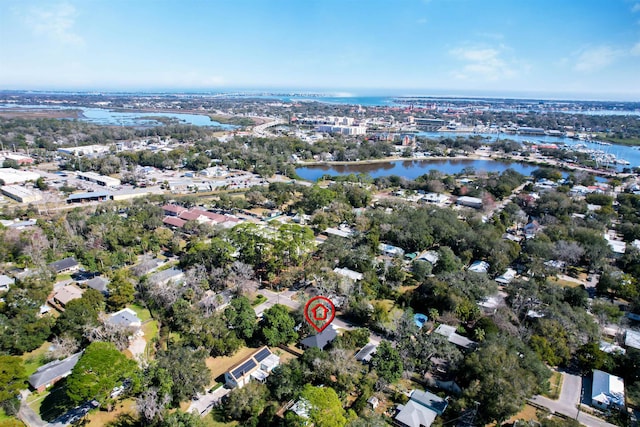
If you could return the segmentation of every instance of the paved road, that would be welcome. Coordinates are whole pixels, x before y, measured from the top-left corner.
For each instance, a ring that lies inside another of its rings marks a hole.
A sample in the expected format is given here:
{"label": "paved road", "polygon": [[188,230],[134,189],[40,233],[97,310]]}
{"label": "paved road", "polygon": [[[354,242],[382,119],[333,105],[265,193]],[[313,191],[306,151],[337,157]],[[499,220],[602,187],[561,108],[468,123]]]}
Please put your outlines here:
{"label": "paved road", "polygon": [[275,126],[280,124],[284,124],[285,122],[284,120],[280,119],[276,119],[274,120],[254,127],[252,131],[254,135],[262,137],[269,136],[270,134],[271,133],[267,131],[267,128]]}
{"label": "paved road", "polygon": [[21,393],[22,398],[20,408],[17,417],[25,423],[29,427],[45,427],[49,424],[40,418],[39,414],[35,413],[27,404],[27,398],[31,393],[27,390],[23,390]]}
{"label": "paved road", "polygon": [[582,388],[582,378],[577,375],[566,373],[562,373],[563,379],[562,387],[560,396],[558,400],[552,400],[542,396],[536,396],[531,399],[532,402],[545,407],[554,412],[562,414],[574,419],[577,418],[580,423],[588,427],[614,427],[616,426],[596,417],[590,415],[578,410],[578,404],[580,400]]}

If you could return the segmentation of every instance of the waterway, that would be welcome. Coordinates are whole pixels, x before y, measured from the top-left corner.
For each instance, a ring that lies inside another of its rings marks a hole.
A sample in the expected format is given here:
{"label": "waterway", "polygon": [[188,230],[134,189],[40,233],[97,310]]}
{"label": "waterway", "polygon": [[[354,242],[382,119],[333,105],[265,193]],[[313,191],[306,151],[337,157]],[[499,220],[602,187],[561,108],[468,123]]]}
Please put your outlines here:
{"label": "waterway", "polygon": [[82,113],[78,120],[100,125],[145,127],[164,126],[163,122],[154,119],[154,117],[161,117],[176,120],[181,124],[187,124],[197,126],[203,126],[218,127],[225,130],[236,128],[237,126],[216,122],[206,115],[183,113],[153,112],[134,112],[114,111],[109,109],[72,106],[30,105],[1,104],[0,109],[19,109],[42,110],[80,110]]}
{"label": "waterway", "polygon": [[543,135],[521,135],[490,133],[473,133],[451,132],[419,132],[415,135],[432,139],[464,137],[478,136],[484,138],[488,144],[497,140],[513,140],[521,143],[526,142],[530,142],[542,144],[563,144],[573,148],[580,145],[592,150],[598,150],[608,154],[614,154],[616,158],[629,161],[631,165],[617,165],[617,168],[620,172],[624,168],[640,167],[640,148],[613,144],[609,145],[603,145],[592,142],[584,141],[563,137],[558,137]]}
{"label": "waterway", "polygon": [[421,159],[419,160],[402,160],[364,164],[314,165],[297,168],[296,173],[305,180],[316,181],[324,175],[337,176],[353,174],[365,174],[375,178],[394,175],[412,180],[433,170],[437,170],[445,174],[454,174],[462,172],[466,168],[472,168],[477,172],[496,172],[500,173],[510,168],[526,176],[539,167],[523,163],[490,160],[444,159]]}

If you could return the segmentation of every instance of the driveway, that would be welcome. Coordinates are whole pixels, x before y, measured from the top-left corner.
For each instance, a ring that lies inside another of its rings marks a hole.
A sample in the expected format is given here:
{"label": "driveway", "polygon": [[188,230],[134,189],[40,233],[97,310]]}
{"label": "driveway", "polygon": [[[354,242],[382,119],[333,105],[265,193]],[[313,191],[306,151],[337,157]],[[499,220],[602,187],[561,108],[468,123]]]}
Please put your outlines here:
{"label": "driveway", "polygon": [[554,400],[538,395],[529,400],[537,404],[545,407],[551,411],[564,415],[573,419],[577,419],[580,423],[588,427],[616,427],[613,425],[603,420],[578,410],[578,404],[581,398],[583,385],[581,376],[564,372],[561,372],[563,379],[562,387],[560,396],[558,400]]}
{"label": "driveway", "polygon": [[224,396],[228,394],[231,390],[224,387],[220,387],[212,392],[204,394],[198,394],[196,400],[193,400],[189,407],[187,412],[195,413],[201,416],[206,415]]}

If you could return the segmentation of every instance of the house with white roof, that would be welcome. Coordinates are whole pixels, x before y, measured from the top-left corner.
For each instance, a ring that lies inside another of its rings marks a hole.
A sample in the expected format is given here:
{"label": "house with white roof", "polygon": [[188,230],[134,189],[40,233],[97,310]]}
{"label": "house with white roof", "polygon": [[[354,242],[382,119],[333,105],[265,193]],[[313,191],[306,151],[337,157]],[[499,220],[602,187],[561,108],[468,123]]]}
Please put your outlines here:
{"label": "house with white roof", "polygon": [[0,292],[5,292],[9,290],[10,286],[11,286],[15,283],[15,279],[5,275],[0,275]]}
{"label": "house with white roof", "polygon": [[506,285],[510,283],[515,277],[517,274],[516,270],[512,269],[513,268],[508,268],[503,274],[497,277],[496,277],[495,281],[501,284]]}
{"label": "house with white roof", "polygon": [[436,395],[427,391],[413,390],[409,400],[406,404],[397,406],[398,411],[394,418],[395,423],[400,426],[407,427],[430,427],[433,423],[438,415],[442,415],[448,404],[447,400],[443,399]]}
{"label": "house with white roof", "polygon": [[605,410],[613,408],[617,409],[621,409],[625,407],[624,383],[622,378],[610,374],[599,370],[593,370],[592,394],[591,401],[593,406]]}
{"label": "house with white roof", "polygon": [[468,267],[468,271],[470,271],[478,273],[487,273],[489,269],[490,265],[485,261],[475,261]]}
{"label": "house with white roof", "polygon": [[456,327],[444,324],[440,324],[435,330],[434,332],[440,335],[447,337],[449,342],[465,349],[470,349],[475,347],[477,343],[461,335],[457,334]]}
{"label": "house with white roof", "polygon": [[349,269],[347,268],[334,268],[334,272],[339,275],[343,277],[347,278],[353,281],[358,281],[363,279],[363,274]]}

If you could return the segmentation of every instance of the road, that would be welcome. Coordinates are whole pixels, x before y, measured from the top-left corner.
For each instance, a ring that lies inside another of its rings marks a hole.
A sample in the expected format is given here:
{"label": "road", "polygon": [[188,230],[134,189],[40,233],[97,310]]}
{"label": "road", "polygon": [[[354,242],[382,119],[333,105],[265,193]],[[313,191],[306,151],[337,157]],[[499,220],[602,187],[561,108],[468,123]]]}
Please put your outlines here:
{"label": "road", "polygon": [[284,120],[280,119],[275,119],[275,120],[256,126],[253,128],[252,132],[255,136],[264,137],[271,136],[271,132],[267,132],[267,128],[279,125],[280,124],[284,124],[285,122]]}
{"label": "road", "polygon": [[577,418],[580,423],[588,427],[616,427],[613,425],[603,420],[578,410],[578,404],[580,400],[582,388],[582,376],[562,372],[563,380],[561,392],[560,396],[558,400],[554,400],[541,396],[534,396],[530,401],[547,408],[551,411],[565,415],[573,419]]}

